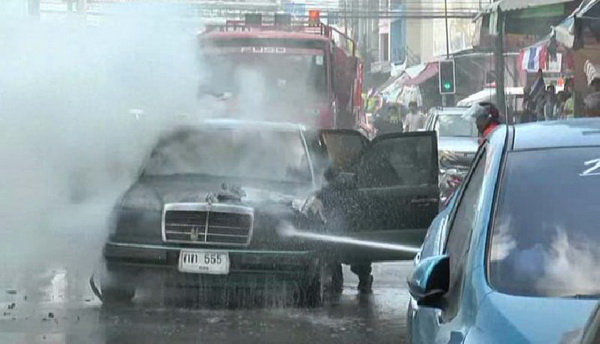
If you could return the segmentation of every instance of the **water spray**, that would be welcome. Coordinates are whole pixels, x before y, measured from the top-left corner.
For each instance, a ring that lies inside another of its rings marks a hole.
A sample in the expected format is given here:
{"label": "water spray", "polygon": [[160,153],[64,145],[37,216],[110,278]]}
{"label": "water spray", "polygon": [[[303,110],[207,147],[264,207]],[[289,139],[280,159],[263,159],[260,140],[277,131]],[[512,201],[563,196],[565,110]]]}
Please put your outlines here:
{"label": "water spray", "polygon": [[417,254],[420,250],[420,248],[411,246],[396,244],[384,243],[359,239],[348,237],[327,234],[323,234],[300,230],[298,230],[290,224],[285,224],[281,226],[279,231],[280,235],[287,237],[293,237],[325,242],[328,242],[354,245],[379,249],[388,250]]}

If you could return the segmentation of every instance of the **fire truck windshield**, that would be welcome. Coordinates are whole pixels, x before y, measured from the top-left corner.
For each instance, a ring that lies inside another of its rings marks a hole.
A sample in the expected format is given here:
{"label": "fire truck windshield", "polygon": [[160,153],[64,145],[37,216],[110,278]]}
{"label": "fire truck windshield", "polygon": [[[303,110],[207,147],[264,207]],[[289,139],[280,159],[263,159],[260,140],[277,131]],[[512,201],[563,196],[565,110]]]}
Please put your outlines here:
{"label": "fire truck windshield", "polygon": [[200,77],[200,93],[218,95],[229,93],[238,95],[245,98],[250,98],[263,104],[283,103],[300,103],[315,102],[327,97],[327,69],[325,56],[323,50],[315,49],[291,49],[271,47],[237,47],[235,52],[231,52],[226,49],[221,49],[204,53],[202,60],[208,68],[203,68],[204,72]]}

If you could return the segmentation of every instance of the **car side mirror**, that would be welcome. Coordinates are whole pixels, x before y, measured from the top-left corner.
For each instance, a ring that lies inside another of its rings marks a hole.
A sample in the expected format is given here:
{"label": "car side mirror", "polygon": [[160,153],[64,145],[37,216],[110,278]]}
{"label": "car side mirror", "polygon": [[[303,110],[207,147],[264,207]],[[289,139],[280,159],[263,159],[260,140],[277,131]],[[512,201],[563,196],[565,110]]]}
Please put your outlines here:
{"label": "car side mirror", "polygon": [[428,307],[441,308],[441,298],[449,290],[449,256],[445,255],[439,255],[422,259],[415,268],[408,281],[409,292],[416,301],[418,305]]}

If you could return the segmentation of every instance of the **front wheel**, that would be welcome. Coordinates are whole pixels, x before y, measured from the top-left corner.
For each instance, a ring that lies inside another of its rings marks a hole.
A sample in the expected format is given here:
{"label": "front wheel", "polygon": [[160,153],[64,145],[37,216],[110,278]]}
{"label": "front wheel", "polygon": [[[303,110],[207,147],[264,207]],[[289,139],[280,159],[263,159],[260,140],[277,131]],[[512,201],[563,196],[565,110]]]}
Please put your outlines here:
{"label": "front wheel", "polygon": [[331,279],[328,273],[328,270],[326,264],[319,264],[317,271],[313,277],[302,284],[299,289],[299,302],[301,306],[312,308],[319,307],[323,305],[325,298],[325,292],[328,283]]}
{"label": "front wheel", "polygon": [[113,305],[126,304],[130,303],[135,295],[135,289],[128,287],[121,287],[109,286],[111,287],[101,286],[102,301],[104,305]]}
{"label": "front wheel", "polygon": [[131,281],[131,277],[124,273],[118,272],[110,272],[102,278],[100,287],[101,299],[104,305],[109,305],[126,304],[131,302],[135,295],[135,287]]}

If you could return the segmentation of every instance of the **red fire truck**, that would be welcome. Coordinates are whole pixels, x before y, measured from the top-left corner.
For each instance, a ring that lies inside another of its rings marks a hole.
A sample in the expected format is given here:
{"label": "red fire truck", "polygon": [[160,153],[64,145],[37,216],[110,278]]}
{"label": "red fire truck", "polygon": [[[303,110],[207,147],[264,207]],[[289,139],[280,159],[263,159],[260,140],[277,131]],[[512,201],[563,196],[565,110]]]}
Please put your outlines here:
{"label": "red fire truck", "polygon": [[296,122],[319,128],[342,128],[367,130],[368,126],[362,108],[362,62],[356,55],[356,44],[352,39],[333,27],[320,22],[311,10],[309,22],[300,24],[291,22],[289,17],[276,15],[272,23],[263,23],[260,15],[247,15],[245,21],[228,21],[223,25],[210,25],[199,36],[200,50],[205,69],[201,76],[200,93],[238,95],[237,103],[243,110],[260,112],[259,119],[278,120]]}

